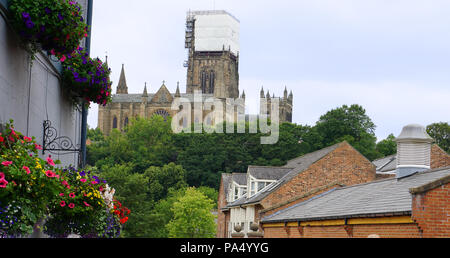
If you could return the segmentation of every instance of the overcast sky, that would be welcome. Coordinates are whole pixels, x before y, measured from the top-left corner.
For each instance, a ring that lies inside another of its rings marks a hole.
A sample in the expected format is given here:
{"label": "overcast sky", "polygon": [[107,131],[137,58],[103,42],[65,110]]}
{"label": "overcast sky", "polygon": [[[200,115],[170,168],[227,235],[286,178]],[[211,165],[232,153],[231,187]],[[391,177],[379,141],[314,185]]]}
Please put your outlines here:
{"label": "overcast sky", "polygon": [[[181,86],[181,91],[185,93],[186,71],[182,62],[187,59],[187,51],[184,46],[186,12],[190,10],[226,10],[240,20],[240,91],[245,90],[250,113],[257,114],[259,105],[259,93],[262,86],[278,96],[282,95],[285,86],[294,93],[293,123],[314,125],[321,115],[342,105],[361,104],[377,126],[376,133],[379,141],[391,134],[399,135],[403,126],[412,123],[418,123],[425,126],[434,122],[450,122],[450,1],[446,0],[269,0],[147,0],[94,0],[91,56],[105,59],[106,51],[112,72],[113,89],[115,93],[122,63],[125,67],[129,93],[142,93],[146,81],[151,93],[156,93],[164,80],[170,92],[175,92],[177,80]],[[91,128],[97,127],[98,106],[93,104],[87,120]]]}

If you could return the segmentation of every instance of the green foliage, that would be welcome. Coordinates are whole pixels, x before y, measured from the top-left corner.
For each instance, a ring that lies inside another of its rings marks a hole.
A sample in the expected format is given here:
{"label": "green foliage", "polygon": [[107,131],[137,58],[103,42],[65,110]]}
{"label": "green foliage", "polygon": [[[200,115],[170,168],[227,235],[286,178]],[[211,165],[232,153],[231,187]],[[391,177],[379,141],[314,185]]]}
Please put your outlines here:
{"label": "green foliage", "polygon": [[83,20],[80,5],[74,1],[64,0],[9,0],[9,8],[11,16],[11,21],[15,29],[24,41],[30,45],[33,54],[37,52],[41,46],[45,50],[50,51],[55,55],[61,58],[65,59],[64,55],[68,55],[75,51],[83,38],[87,36],[88,27]]}
{"label": "green foliage", "polygon": [[111,101],[111,87],[112,83],[110,80],[110,75],[111,71],[109,68],[107,63],[103,63],[99,58],[94,59],[90,58],[87,52],[81,48],[80,48],[68,56],[66,61],[62,63],[63,69],[62,75],[63,79],[63,84],[69,92],[74,95],[74,101],[76,102],[78,98],[82,98],[88,102],[93,102],[104,106]]}
{"label": "green foliage", "polygon": [[63,190],[62,181],[59,171],[53,167],[60,161],[53,161],[49,156],[46,161],[38,157],[38,151],[42,147],[36,144],[34,137],[30,138],[15,131],[11,120],[11,124],[6,124],[6,130],[0,136],[0,210],[8,210],[8,212],[0,212],[0,220],[2,223],[0,230],[0,234],[4,233],[10,236],[18,236],[31,234],[33,230],[33,225],[40,219],[44,218],[48,213],[48,206],[56,200],[58,194]]}
{"label": "green foliage", "polygon": [[211,212],[214,203],[202,193],[194,188],[188,188],[184,196],[178,198],[171,209],[174,215],[172,219],[166,226],[170,238],[214,238],[216,230],[215,217]]}
{"label": "green foliage", "polygon": [[450,125],[446,122],[442,122],[438,123],[434,123],[428,126],[427,127],[427,131],[430,136],[434,139],[436,144],[449,154],[450,152]]}
{"label": "green foliage", "polygon": [[384,156],[389,156],[397,153],[397,144],[395,141],[395,136],[392,134],[390,134],[387,138],[379,142],[376,147],[376,150]]}
{"label": "green foliage", "polygon": [[104,134],[101,132],[100,128],[95,128],[97,129],[88,129],[87,132],[87,139],[91,140],[93,142],[99,142],[104,140],[105,138]]}

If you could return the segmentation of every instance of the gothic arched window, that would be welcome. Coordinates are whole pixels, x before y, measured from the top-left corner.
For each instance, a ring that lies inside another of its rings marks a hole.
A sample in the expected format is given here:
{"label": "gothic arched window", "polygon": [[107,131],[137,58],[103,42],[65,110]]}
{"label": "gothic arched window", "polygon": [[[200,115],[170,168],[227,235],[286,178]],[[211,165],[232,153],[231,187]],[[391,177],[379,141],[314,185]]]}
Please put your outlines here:
{"label": "gothic arched window", "polygon": [[124,121],[124,127],[127,127],[129,122],[129,120],[127,116]]}
{"label": "gothic arched window", "polygon": [[113,129],[117,129],[117,125],[118,125],[117,121],[117,117],[114,117],[113,120]]}
{"label": "gothic arched window", "polygon": [[158,110],[155,112],[154,112],[152,116],[158,115],[163,117],[165,119],[163,120],[167,122],[167,118],[171,115],[165,110],[161,109],[159,110]]}
{"label": "gothic arched window", "polygon": [[202,71],[201,74],[201,87],[202,93],[206,93],[207,82],[208,80],[208,75],[206,71]]}
{"label": "gothic arched window", "polygon": [[211,94],[214,94],[215,82],[215,73],[212,69],[210,72],[209,80],[210,78],[209,83],[209,92],[207,93]]}

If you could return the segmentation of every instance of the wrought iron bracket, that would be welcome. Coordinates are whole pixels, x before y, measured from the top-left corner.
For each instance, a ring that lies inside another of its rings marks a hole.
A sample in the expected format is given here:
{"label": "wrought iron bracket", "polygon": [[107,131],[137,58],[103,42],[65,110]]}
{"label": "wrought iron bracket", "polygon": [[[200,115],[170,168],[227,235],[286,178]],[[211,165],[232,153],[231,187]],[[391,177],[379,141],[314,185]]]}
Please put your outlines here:
{"label": "wrought iron bracket", "polygon": [[47,120],[43,122],[43,140],[42,151],[43,155],[47,151],[53,154],[65,155],[79,152],[81,154],[81,150],[80,146],[75,146],[70,138],[66,136],[58,136],[58,132],[57,132],[56,128],[52,127],[51,121]]}

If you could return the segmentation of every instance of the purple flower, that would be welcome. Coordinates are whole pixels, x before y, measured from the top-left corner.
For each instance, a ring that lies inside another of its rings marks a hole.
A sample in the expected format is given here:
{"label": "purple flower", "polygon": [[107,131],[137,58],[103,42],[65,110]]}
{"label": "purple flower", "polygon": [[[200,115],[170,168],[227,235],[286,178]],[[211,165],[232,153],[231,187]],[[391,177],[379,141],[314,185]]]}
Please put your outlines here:
{"label": "purple flower", "polygon": [[30,29],[34,27],[35,24],[30,20],[29,20],[25,22],[26,26],[26,27]]}
{"label": "purple flower", "polygon": [[51,12],[51,10],[47,7],[45,7],[45,12],[48,14],[52,13]]}
{"label": "purple flower", "polygon": [[73,75],[76,80],[79,76],[80,75],[76,72],[73,72]]}
{"label": "purple flower", "polygon": [[62,13],[58,13],[58,16],[59,20],[63,20],[65,18],[60,14]]}
{"label": "purple flower", "polygon": [[23,19],[27,20],[31,18],[30,17],[29,13],[25,12],[23,12],[22,15]]}

